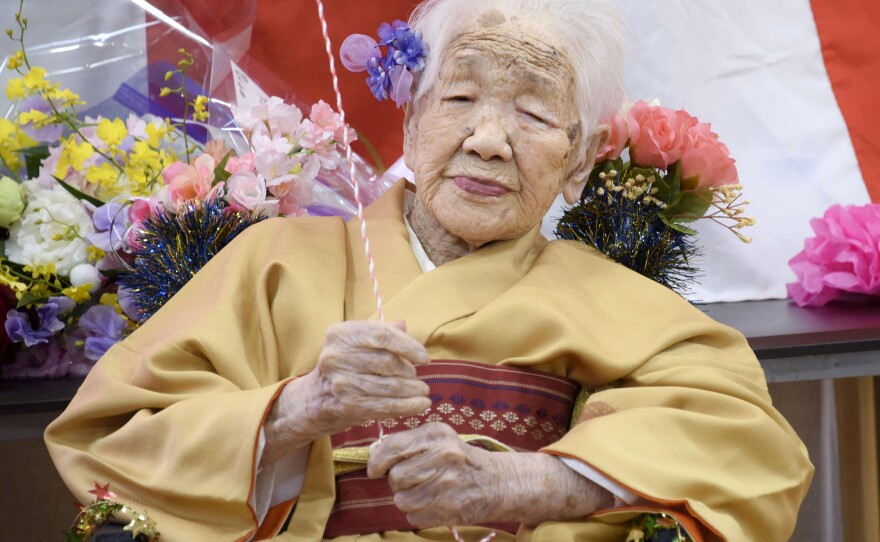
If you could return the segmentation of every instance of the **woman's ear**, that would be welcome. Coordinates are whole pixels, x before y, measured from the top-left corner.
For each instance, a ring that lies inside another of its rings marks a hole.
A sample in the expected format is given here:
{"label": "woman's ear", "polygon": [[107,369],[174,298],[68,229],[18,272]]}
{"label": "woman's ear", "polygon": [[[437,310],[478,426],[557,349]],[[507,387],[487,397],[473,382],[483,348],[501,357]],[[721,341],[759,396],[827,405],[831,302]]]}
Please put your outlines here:
{"label": "woman's ear", "polygon": [[607,124],[600,124],[593,132],[586,146],[586,152],[582,156],[582,160],[577,166],[570,176],[568,181],[563,186],[562,194],[565,200],[569,205],[573,205],[578,202],[581,196],[595,163],[599,150],[605,146],[610,138],[611,132],[611,127]]}

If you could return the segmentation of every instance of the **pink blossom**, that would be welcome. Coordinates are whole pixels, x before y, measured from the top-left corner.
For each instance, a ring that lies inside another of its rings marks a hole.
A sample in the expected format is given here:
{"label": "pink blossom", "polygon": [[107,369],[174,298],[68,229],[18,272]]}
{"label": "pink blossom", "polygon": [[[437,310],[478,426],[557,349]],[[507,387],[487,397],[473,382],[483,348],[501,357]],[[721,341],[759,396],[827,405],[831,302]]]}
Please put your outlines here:
{"label": "pink blossom", "polygon": [[230,150],[223,140],[215,139],[208,141],[205,145],[205,154],[212,156],[217,163],[221,162]]}
{"label": "pink blossom", "polygon": [[681,158],[685,141],[685,133],[690,121],[693,117],[682,111],[677,112],[660,106],[650,106],[645,102],[639,101],[628,111],[627,122],[630,134],[630,151],[633,162],[639,165],[655,167],[664,170]]}
{"label": "pink blossom", "polygon": [[297,156],[291,157],[286,154],[273,149],[268,149],[255,154],[254,163],[256,170],[266,181],[267,185],[271,186],[285,182],[294,178],[296,174],[290,172],[295,171],[299,164]]}
{"label": "pink blossom", "polygon": [[611,127],[611,131],[608,142],[600,149],[595,162],[601,162],[607,160],[613,160],[619,158],[624,149],[629,138],[629,132],[626,119],[624,115],[620,113],[615,113],[612,118],[607,120],[607,124]]}
{"label": "pink blossom", "polygon": [[282,184],[275,187],[275,194],[280,200],[280,204],[279,213],[283,216],[302,216],[308,213],[304,208],[311,204],[313,200],[314,181],[310,180],[300,180]]}
{"label": "pink blossom", "polygon": [[191,165],[180,162],[176,162],[166,167],[161,173],[167,185],[162,189],[167,189],[166,194],[169,203],[175,204],[192,199],[205,199],[211,191],[216,163],[213,157],[207,154],[201,154]]}
{"label": "pink blossom", "polygon": [[698,188],[706,188],[734,184],[738,181],[738,175],[734,159],[730,157],[730,153],[726,145],[719,140],[718,135],[711,131],[711,126],[706,123],[695,122],[687,129],[684,148],[681,158],[681,171],[683,179],[696,179]]}
{"label": "pink blossom", "polygon": [[228,173],[233,174],[242,171],[254,171],[254,153],[249,152],[239,156],[241,157],[230,156],[226,164],[225,169]]}
{"label": "pink blossom", "polygon": [[298,132],[299,127],[303,120],[302,112],[295,106],[284,103],[280,98],[272,96],[267,104],[268,110],[268,118],[267,120],[271,133],[276,136],[284,134],[286,135]]}
{"label": "pink blossom", "polygon": [[261,212],[267,216],[273,217],[278,215],[279,201],[271,198],[267,199],[267,189],[263,177],[247,171],[243,171],[233,174],[226,182],[226,193],[231,207],[238,209],[244,209],[252,211]]}
{"label": "pink blossom", "polygon": [[823,306],[843,292],[852,292],[880,297],[880,203],[863,206],[846,206],[834,205],[825,212],[824,217],[811,220],[811,226],[816,236],[805,241],[804,249],[788,262],[797,277],[797,282],[787,284],[789,296],[800,306]]}
{"label": "pink blossom", "polygon": [[337,113],[326,103],[321,100],[311,107],[309,118],[315,126],[326,132],[334,133],[342,128],[341,116]]}
{"label": "pink blossom", "polygon": [[145,198],[135,198],[132,202],[129,208],[129,221],[133,224],[139,224],[144,222],[150,215],[152,210],[151,209],[150,200]]}
{"label": "pink blossom", "polygon": [[272,150],[286,155],[293,150],[293,144],[287,138],[280,135],[274,135],[264,128],[257,128],[251,136],[250,141],[252,147],[257,154],[268,150]]}

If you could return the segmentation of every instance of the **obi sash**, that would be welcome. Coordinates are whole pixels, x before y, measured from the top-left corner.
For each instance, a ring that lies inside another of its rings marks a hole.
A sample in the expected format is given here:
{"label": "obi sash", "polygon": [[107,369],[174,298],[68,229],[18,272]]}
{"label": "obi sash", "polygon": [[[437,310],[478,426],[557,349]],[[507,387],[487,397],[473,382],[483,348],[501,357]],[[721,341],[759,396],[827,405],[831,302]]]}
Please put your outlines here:
{"label": "obi sash", "polygon": [[[386,435],[415,428],[425,423],[442,422],[453,428],[465,442],[492,450],[534,452],[559,440],[568,430],[579,399],[580,385],[573,380],[546,372],[509,366],[496,366],[464,361],[436,360],[429,365],[416,367],[418,378],[428,384],[432,406],[417,416],[387,418],[380,421]],[[336,499],[324,534],[324,538],[391,531],[414,531],[419,529],[406,521],[406,515],[395,506],[392,492],[385,477],[372,480],[367,478],[365,470],[369,455],[369,445],[378,439],[376,421],[371,421],[348,429],[331,437],[336,478]],[[519,524],[489,524],[493,528],[515,533]]]}

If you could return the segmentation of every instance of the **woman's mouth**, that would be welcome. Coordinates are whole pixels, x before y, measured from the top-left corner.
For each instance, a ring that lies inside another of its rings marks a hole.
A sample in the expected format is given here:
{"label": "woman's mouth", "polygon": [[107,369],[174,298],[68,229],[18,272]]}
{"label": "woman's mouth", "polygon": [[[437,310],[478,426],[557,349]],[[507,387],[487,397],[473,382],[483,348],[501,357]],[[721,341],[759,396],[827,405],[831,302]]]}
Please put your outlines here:
{"label": "woman's mouth", "polygon": [[495,197],[502,196],[509,192],[510,190],[492,181],[469,177],[457,176],[452,179],[456,186],[462,190],[471,194],[482,196]]}

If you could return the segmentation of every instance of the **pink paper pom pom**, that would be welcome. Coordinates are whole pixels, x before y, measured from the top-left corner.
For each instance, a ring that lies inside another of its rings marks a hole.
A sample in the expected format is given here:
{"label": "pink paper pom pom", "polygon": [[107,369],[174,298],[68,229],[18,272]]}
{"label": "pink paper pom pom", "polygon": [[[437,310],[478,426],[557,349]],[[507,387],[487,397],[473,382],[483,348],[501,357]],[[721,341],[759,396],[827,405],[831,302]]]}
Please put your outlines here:
{"label": "pink paper pom pom", "polygon": [[787,284],[789,296],[800,306],[823,306],[843,292],[850,292],[876,296],[880,295],[880,204],[861,206],[832,206],[825,213],[823,218],[812,219],[811,225],[816,236],[805,241],[804,249],[788,262],[797,277],[797,282]]}

